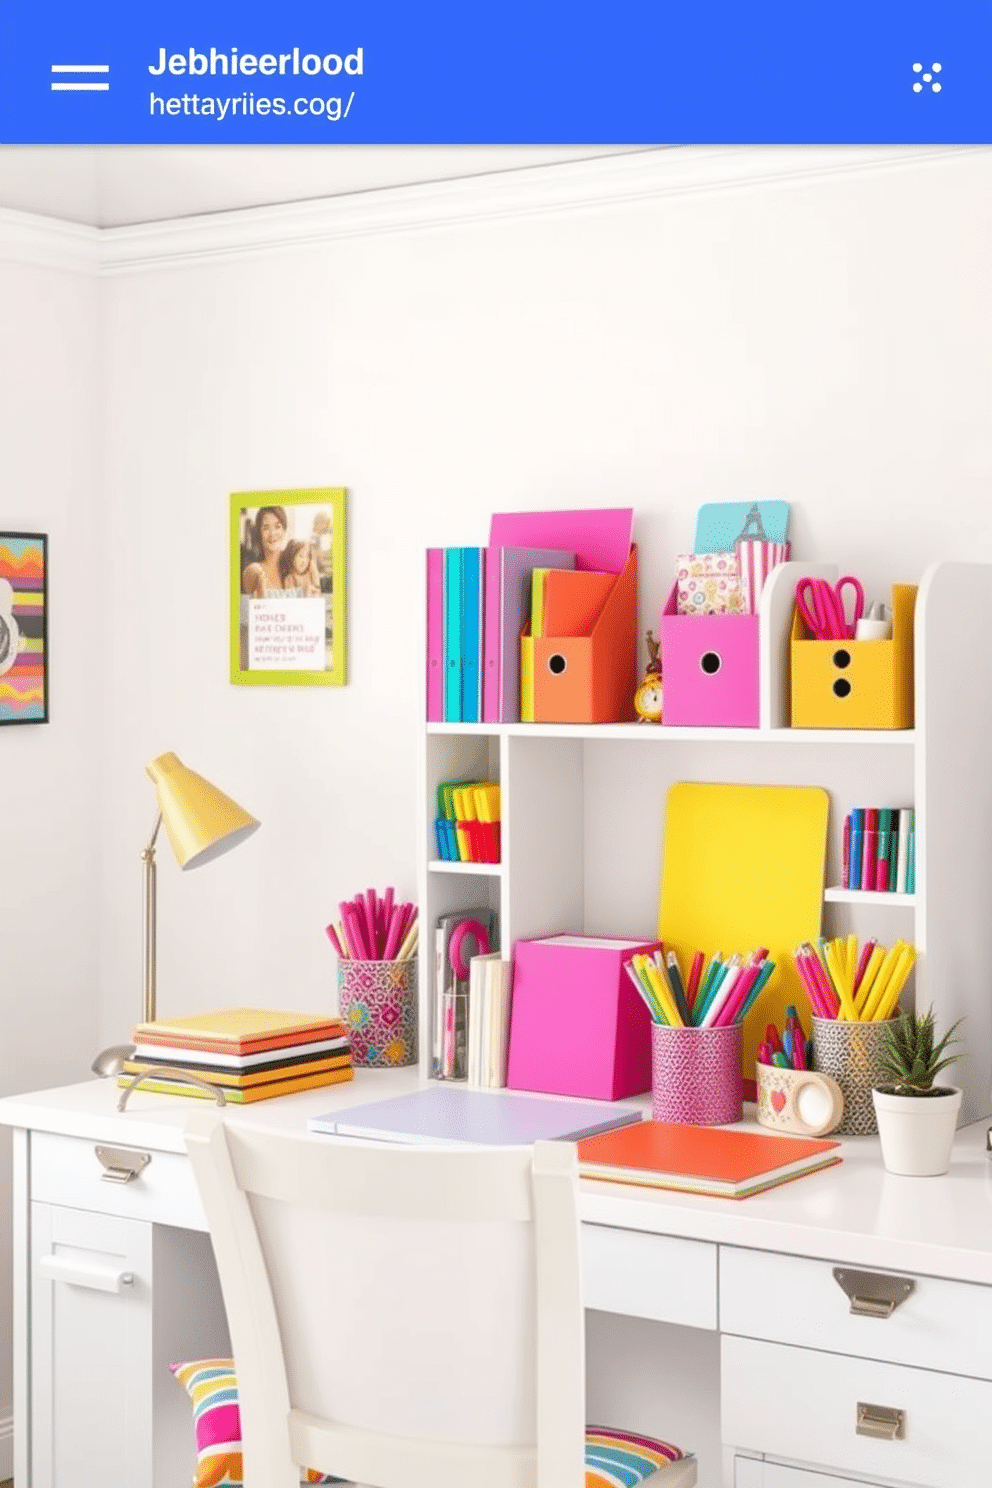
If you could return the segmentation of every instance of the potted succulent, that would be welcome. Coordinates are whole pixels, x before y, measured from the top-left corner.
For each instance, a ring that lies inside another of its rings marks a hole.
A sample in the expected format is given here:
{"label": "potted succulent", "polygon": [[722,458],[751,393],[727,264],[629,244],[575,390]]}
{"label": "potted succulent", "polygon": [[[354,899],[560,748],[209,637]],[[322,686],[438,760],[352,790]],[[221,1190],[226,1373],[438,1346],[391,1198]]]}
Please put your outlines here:
{"label": "potted succulent", "polygon": [[884,1165],[889,1172],[914,1176],[938,1175],[947,1172],[963,1092],[956,1086],[935,1084],[937,1076],[961,1056],[950,1047],[959,1041],[955,1036],[960,1019],[938,1039],[932,1009],[924,1014],[902,1012],[886,1029],[882,1054],[882,1082],[872,1090]]}

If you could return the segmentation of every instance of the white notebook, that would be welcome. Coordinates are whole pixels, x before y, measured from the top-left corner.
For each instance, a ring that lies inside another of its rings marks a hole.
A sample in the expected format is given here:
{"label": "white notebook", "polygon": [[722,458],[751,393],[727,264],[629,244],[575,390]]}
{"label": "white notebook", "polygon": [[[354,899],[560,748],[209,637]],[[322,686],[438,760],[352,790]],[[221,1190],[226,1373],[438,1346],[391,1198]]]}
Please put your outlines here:
{"label": "white notebook", "polygon": [[475,1145],[529,1145],[537,1140],[554,1139],[574,1140],[642,1120],[642,1113],[637,1107],[553,1097],[543,1097],[502,1090],[479,1091],[441,1084],[401,1096],[331,1112],[308,1120],[310,1131],[418,1145],[468,1144]]}

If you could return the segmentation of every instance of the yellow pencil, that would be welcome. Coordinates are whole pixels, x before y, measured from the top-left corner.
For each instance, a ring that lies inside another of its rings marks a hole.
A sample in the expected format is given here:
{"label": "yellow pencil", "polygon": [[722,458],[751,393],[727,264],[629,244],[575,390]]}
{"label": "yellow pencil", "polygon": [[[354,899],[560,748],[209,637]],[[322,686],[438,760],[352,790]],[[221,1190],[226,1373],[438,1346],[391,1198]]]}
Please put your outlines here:
{"label": "yellow pencil", "polygon": [[859,1020],[863,1020],[865,1016],[865,1007],[881,966],[885,957],[885,948],[880,945],[876,944],[871,954],[855,999],[855,1008]]}
{"label": "yellow pencil", "polygon": [[858,959],[858,937],[852,933],[847,936],[847,974],[848,988],[853,1002],[854,992],[854,984],[856,976]]}
{"label": "yellow pencil", "polygon": [[833,942],[829,942],[825,948],[827,966],[840,1006],[838,1017],[840,1021],[857,1021],[857,1017],[847,981],[846,966],[840,964],[842,956],[846,960],[846,953]]}
{"label": "yellow pencil", "polygon": [[667,979],[650,957],[644,957],[644,971],[649,980],[656,997],[664,1012],[667,1022],[673,1027],[685,1027]]}
{"label": "yellow pencil", "polygon": [[643,954],[638,954],[631,957],[631,966],[643,990],[646,999],[653,1008],[658,1021],[665,1023],[670,1022],[667,1010],[658,993],[656,982],[650,978],[648,970],[650,958]]}
{"label": "yellow pencil", "polygon": [[863,1021],[877,1021],[878,1010],[881,1005],[891,978],[892,973],[902,951],[904,943],[898,940],[887,952],[877,976],[873,990],[864,1007]]}
{"label": "yellow pencil", "polygon": [[912,946],[907,944],[903,949],[893,969],[889,984],[883,996],[875,1016],[875,1021],[885,1021],[894,1014],[903,988],[916,959],[915,950]]}

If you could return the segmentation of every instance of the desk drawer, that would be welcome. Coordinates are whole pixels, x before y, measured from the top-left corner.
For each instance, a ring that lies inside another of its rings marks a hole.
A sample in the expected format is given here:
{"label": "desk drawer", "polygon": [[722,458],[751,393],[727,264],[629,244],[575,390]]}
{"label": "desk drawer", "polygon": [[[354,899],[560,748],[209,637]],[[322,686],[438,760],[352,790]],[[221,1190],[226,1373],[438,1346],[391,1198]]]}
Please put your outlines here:
{"label": "desk drawer", "polygon": [[581,1226],[585,1303],[588,1308],[713,1330],[717,1325],[717,1247],[712,1243],[655,1235],[637,1231],[586,1223]]}
{"label": "desk drawer", "polygon": [[[720,1319],[722,1332],[832,1351],[992,1380],[992,1287],[921,1276],[904,1278],[913,1281],[913,1291],[887,1316],[861,1316],[851,1311],[851,1301],[836,1279],[830,1262],[724,1246],[720,1250]],[[869,1276],[901,1278],[899,1274],[872,1269]]]}
{"label": "desk drawer", "polygon": [[[722,1437],[727,1445],[852,1473],[865,1480],[888,1479],[935,1488],[975,1488],[990,1481],[985,1426],[992,1413],[991,1383],[912,1368],[725,1336],[722,1341]],[[859,1404],[904,1412],[900,1438],[888,1440],[857,1433]]]}
{"label": "desk drawer", "polygon": [[[105,1170],[96,1153],[97,1142],[45,1133],[32,1133],[30,1140],[30,1179],[32,1200],[202,1231],[208,1229],[191,1168],[185,1155],[163,1152],[150,1152],[150,1160],[136,1177],[125,1183],[112,1182],[102,1176]],[[149,1151],[131,1146],[124,1150],[131,1152]]]}

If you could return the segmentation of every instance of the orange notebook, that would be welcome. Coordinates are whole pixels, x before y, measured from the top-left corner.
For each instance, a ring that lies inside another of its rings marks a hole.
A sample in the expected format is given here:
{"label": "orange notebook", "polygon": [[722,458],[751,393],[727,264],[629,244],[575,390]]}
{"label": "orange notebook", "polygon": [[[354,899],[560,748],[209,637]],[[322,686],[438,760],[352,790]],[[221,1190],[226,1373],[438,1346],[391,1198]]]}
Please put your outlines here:
{"label": "orange notebook", "polygon": [[340,1036],[347,1031],[341,1019],[320,1015],[269,1009],[240,1007],[216,1010],[184,1017],[154,1020],[137,1025],[131,1035],[136,1044],[152,1043],[236,1053],[249,1053],[315,1039]]}
{"label": "orange notebook", "polygon": [[578,1144],[579,1176],[684,1191],[707,1195],[740,1199],[840,1162],[839,1142],[792,1137],[730,1129],[645,1121],[580,1140]]}

